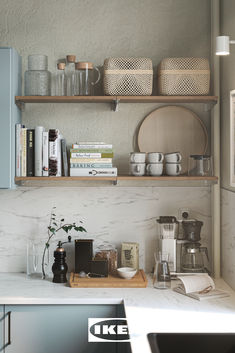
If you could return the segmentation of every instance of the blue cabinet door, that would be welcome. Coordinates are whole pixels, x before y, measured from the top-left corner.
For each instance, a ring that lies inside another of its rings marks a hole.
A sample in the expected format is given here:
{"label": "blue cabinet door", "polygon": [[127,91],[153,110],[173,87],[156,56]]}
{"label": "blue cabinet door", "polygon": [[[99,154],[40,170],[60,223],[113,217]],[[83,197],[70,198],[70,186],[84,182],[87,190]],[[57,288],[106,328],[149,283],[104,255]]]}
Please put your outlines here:
{"label": "blue cabinet door", "polygon": [[21,122],[21,113],[15,103],[15,95],[21,95],[21,59],[15,49],[11,48],[0,48],[0,124],[0,188],[10,188],[14,187],[15,167],[15,124]]}
{"label": "blue cabinet door", "polygon": [[[116,317],[117,314],[116,305],[13,305],[5,305],[5,312],[11,312],[11,344],[5,347],[5,353],[81,353],[117,353],[117,342],[88,342],[88,317],[94,318],[97,317],[105,318]],[[5,321],[5,340],[7,343],[8,337],[7,319]]]}

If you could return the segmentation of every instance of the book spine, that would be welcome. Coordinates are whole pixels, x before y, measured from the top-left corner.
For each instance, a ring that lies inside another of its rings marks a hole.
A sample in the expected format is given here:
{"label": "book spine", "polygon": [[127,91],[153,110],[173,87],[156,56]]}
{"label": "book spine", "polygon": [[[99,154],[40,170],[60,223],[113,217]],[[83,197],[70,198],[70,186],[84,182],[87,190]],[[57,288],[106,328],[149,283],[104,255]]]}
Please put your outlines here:
{"label": "book spine", "polygon": [[21,162],[22,174],[23,177],[26,177],[26,171],[27,155],[27,128],[23,128],[22,131],[22,158]]}
{"label": "book spine", "polygon": [[61,140],[58,129],[50,129],[49,132],[49,176],[61,176]]}
{"label": "book spine", "polygon": [[113,153],[113,150],[109,148],[96,148],[98,149],[94,148],[80,148],[76,149],[71,149],[70,152],[73,153]]}
{"label": "book spine", "polygon": [[108,164],[112,164],[112,158],[71,158],[70,161],[70,163],[97,163]]}
{"label": "book spine", "polygon": [[44,128],[41,126],[37,126],[35,129],[35,176],[42,176],[42,164],[43,150],[42,146],[43,146],[42,140]]}
{"label": "book spine", "polygon": [[35,142],[34,131],[33,129],[29,129],[28,131],[27,129],[27,176],[31,177],[34,176],[34,163],[35,147],[34,149]]}
{"label": "book spine", "polygon": [[21,143],[20,139],[21,129],[21,124],[16,124],[16,155],[16,173],[15,171],[16,177],[17,177],[21,176],[21,172],[20,159],[20,150],[21,146],[20,141]]}
{"label": "book spine", "polygon": [[72,149],[100,149],[104,150],[103,149],[107,150],[105,149],[111,149],[114,147],[110,144],[73,144],[72,147]]}
{"label": "book spine", "polygon": [[111,164],[112,162],[112,158],[70,158],[70,163],[96,163]]}
{"label": "book spine", "polygon": [[67,148],[66,141],[65,139],[61,139],[61,145],[62,161],[62,175],[64,176],[68,176],[68,165]]}
{"label": "book spine", "polygon": [[43,134],[42,139],[43,137],[43,154],[42,171],[42,175],[45,176],[49,176],[49,154],[48,150],[49,144],[48,136],[48,132],[45,132],[44,130]]}
{"label": "book spine", "polygon": [[61,143],[61,139],[62,141],[61,135],[59,135],[56,141],[57,143],[57,172],[56,176],[61,177],[62,175],[62,158]]}
{"label": "book spine", "polygon": [[113,153],[82,153],[74,152],[70,152],[70,158],[113,158]]}
{"label": "book spine", "polygon": [[70,176],[109,176],[117,176],[117,168],[96,168],[98,169],[92,168],[73,168],[71,169],[70,170]]}
{"label": "book spine", "polygon": [[112,164],[93,163],[71,163],[70,166],[70,168],[111,168],[113,167]]}

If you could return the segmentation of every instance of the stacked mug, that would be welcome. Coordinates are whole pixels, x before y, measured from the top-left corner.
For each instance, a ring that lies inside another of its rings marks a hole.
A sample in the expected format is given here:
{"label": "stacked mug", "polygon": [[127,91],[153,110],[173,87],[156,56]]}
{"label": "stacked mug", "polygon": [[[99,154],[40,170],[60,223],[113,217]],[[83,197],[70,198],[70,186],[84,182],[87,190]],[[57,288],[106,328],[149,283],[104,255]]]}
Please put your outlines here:
{"label": "stacked mug", "polygon": [[135,176],[141,176],[145,175],[145,171],[146,165],[145,160],[146,162],[146,153],[144,152],[134,152],[130,153],[130,173]]}
{"label": "stacked mug", "polygon": [[165,164],[166,174],[170,176],[175,176],[179,175],[182,169],[181,166],[182,155],[178,152],[172,152],[170,153],[165,154]]}
{"label": "stacked mug", "polygon": [[154,176],[158,176],[162,175],[163,171],[163,166],[164,154],[160,152],[149,152],[147,156],[147,161],[148,163],[146,168],[147,174],[148,175]]}

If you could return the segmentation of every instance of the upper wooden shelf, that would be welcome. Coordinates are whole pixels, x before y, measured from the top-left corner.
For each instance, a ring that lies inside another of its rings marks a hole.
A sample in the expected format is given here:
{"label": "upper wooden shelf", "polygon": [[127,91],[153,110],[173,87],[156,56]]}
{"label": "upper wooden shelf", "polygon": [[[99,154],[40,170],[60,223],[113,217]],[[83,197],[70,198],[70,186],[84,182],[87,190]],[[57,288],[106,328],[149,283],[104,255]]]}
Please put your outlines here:
{"label": "upper wooden shelf", "polygon": [[114,103],[114,110],[117,110],[118,103],[195,103],[216,104],[218,100],[218,96],[16,96],[15,99],[16,104],[21,108],[22,104],[29,103]]}
{"label": "upper wooden shelf", "polygon": [[142,176],[138,177],[130,175],[120,175],[116,177],[98,177],[94,176],[88,177],[15,177],[15,182],[23,186],[88,186],[94,186],[107,185],[107,182],[111,182],[115,185],[124,186],[191,186],[206,186],[218,183],[218,177],[212,176],[207,177],[197,176],[189,176],[185,175],[175,176]]}

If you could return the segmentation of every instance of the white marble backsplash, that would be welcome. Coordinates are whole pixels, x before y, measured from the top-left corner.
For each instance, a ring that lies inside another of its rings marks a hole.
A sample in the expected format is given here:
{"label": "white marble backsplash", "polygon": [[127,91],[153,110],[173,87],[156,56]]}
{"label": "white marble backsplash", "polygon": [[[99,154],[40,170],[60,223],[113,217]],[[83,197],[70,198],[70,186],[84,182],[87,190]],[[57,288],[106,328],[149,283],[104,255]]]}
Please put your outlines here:
{"label": "white marble backsplash", "polygon": [[225,281],[235,290],[235,215],[235,193],[221,188],[221,200],[222,218],[221,216],[222,222],[222,232],[221,243],[222,249],[221,253],[222,257],[222,276]]}
{"label": "white marble backsplash", "polygon": [[[192,209],[196,217],[204,222],[202,230],[202,244],[208,247],[211,255],[211,222],[210,199],[210,187],[183,188],[163,187],[135,187],[131,188],[110,186],[94,188],[84,187],[70,187],[58,188],[54,187],[32,188],[19,188],[15,190],[0,190],[0,272],[26,272],[26,248],[28,240],[38,241],[43,245],[47,236],[47,228],[52,207],[56,206],[58,216],[63,217],[69,222],[82,220],[87,231],[86,237],[95,239],[95,246],[105,240],[115,244],[119,249],[121,242],[132,241],[140,243],[140,266],[149,272],[154,264],[153,255],[156,245],[157,226],[156,219],[161,215],[173,215],[178,216],[178,209],[185,207]],[[69,268],[73,270],[74,258],[74,243],[66,246]],[[51,247],[51,259],[58,240],[65,240],[66,236],[61,233],[56,238]],[[83,232],[79,237],[84,237]]]}

